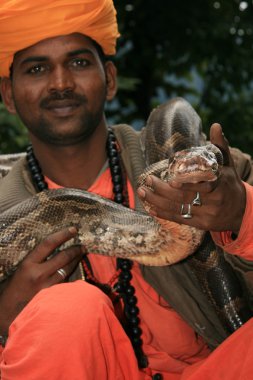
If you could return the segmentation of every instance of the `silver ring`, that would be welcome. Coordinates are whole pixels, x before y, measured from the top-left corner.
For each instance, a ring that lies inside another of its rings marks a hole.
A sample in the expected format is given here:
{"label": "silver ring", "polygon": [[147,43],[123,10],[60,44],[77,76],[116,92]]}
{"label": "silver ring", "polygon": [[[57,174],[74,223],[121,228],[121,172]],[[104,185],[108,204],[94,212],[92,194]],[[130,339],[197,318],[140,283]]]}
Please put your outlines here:
{"label": "silver ring", "polygon": [[57,270],[57,272],[64,280],[67,276],[67,275],[66,271],[62,268],[61,268]]}
{"label": "silver ring", "polygon": [[199,191],[198,193],[197,191],[196,196],[193,200],[191,204],[195,206],[201,206],[202,204],[200,197]]}
{"label": "silver ring", "polygon": [[181,216],[186,219],[190,219],[192,218],[191,209],[191,204],[187,204],[187,209],[188,207],[186,214],[184,211],[185,206],[183,203],[181,206]]}

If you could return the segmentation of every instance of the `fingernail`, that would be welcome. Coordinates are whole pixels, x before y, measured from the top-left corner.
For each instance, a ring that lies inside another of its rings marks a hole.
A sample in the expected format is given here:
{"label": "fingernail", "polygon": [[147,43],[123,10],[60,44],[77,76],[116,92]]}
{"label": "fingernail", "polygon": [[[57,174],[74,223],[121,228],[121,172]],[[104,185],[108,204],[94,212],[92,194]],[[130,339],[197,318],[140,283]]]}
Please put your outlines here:
{"label": "fingernail", "polygon": [[68,228],[69,232],[72,234],[78,233],[77,232],[77,228],[73,226],[72,226]]}
{"label": "fingernail", "polygon": [[81,250],[82,254],[87,254],[87,250],[85,246],[83,245],[81,245]]}
{"label": "fingernail", "polygon": [[182,183],[175,181],[171,181],[170,183],[171,187],[176,188],[178,189],[182,187]]}
{"label": "fingernail", "polygon": [[144,187],[143,189],[142,187],[137,190],[139,196],[144,199],[146,197],[146,193],[144,189]]}
{"label": "fingernail", "polygon": [[148,186],[152,186],[153,182],[151,175],[150,177],[149,175],[146,179],[146,183]]}
{"label": "fingernail", "polygon": [[157,213],[155,209],[150,208],[149,213],[151,216],[157,216]]}

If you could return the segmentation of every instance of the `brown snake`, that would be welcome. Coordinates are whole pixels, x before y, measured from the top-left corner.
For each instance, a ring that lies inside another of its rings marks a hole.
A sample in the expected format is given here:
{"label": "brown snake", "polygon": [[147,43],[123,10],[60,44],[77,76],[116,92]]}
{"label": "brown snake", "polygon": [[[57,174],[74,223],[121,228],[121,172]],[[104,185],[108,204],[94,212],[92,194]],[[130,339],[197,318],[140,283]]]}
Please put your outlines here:
{"label": "brown snake", "polygon": [[[91,193],[75,189],[62,189],[51,191],[45,191],[34,196],[3,213],[0,217],[0,279],[4,278],[7,273],[11,272],[28,253],[51,232],[51,233],[70,225],[78,226],[79,234],[79,243],[85,245],[89,252],[118,257],[131,258],[146,265],[163,265],[172,264],[186,257],[194,252],[201,242],[204,232],[191,227],[164,220],[157,220],[146,214],[134,211]],[[166,150],[168,155],[168,147],[174,150],[174,146],[186,148],[198,143],[201,138],[199,125],[195,128],[194,122],[199,120],[197,114],[185,101],[179,100],[158,107],[151,113],[146,130],[146,141],[150,154],[146,154],[150,164],[160,158],[155,156],[155,150],[159,149],[159,142],[155,134],[162,134],[163,144],[167,145]],[[210,151],[205,158],[206,149],[201,147],[202,152],[196,159],[202,165],[197,165],[191,151],[183,154],[185,162],[181,159],[180,169],[176,170],[175,159],[171,162],[166,159],[148,167],[139,180],[139,185],[145,185],[146,175],[152,173],[167,179],[171,177],[170,168],[173,167],[173,176],[179,177],[182,172],[182,166],[187,169],[189,177],[188,181],[199,172],[207,178],[211,175],[215,177],[218,167],[214,154]],[[182,119],[179,125],[187,126],[192,135],[185,138],[181,131],[177,132],[178,136],[176,143],[168,141],[168,129],[171,128],[170,133],[175,140],[175,134],[172,129],[176,125],[166,120],[167,115],[188,115],[188,126]],[[215,168],[210,163],[212,157]],[[167,135],[163,136],[165,130]],[[185,145],[183,141],[188,141]]]}
{"label": "brown snake", "polygon": [[[71,225],[77,226],[79,231],[78,243],[85,245],[87,251],[110,256],[132,259],[146,265],[160,266],[173,264],[194,253],[202,243],[205,232],[189,226],[151,217],[147,213],[134,211],[91,193],[75,189],[61,189],[44,191],[5,211],[0,217],[0,282],[16,269],[18,265],[35,246],[49,234]],[[180,98],[175,98],[152,111],[141,137],[147,167],[139,179],[138,185],[145,185],[146,176],[150,174],[156,175],[168,182],[172,177],[183,182],[196,182],[215,179],[219,172],[219,166],[222,162],[222,155],[218,148],[212,145],[205,146],[205,141],[201,129],[201,122],[199,116],[187,102]],[[2,166],[6,173],[9,169],[8,164],[10,156],[3,157]]]}

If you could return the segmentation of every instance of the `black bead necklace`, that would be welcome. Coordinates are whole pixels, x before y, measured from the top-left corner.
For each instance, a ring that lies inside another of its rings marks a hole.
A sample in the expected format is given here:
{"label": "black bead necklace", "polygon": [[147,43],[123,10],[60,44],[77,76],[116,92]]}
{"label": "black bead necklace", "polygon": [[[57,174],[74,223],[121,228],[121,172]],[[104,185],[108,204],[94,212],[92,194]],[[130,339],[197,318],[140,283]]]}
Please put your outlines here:
{"label": "black bead necklace", "polygon": [[[139,327],[140,321],[139,316],[139,309],[137,306],[137,298],[135,295],[135,288],[131,285],[132,273],[131,275],[132,261],[125,259],[117,259],[117,269],[120,269],[120,274],[114,290],[122,297],[124,305],[124,312],[125,320],[124,327],[130,339],[140,368],[146,368],[148,365],[147,359],[143,352],[142,347],[143,342],[141,338],[142,332],[141,328]],[[114,201],[119,204],[122,204],[128,208],[128,199],[126,187],[120,161],[116,138],[115,137],[112,129],[109,129],[106,147],[113,185]],[[48,188],[38,162],[34,154],[32,146],[27,147],[27,162],[33,182],[39,192],[47,189]]]}
{"label": "black bead necklace", "polygon": [[33,183],[35,186],[37,191],[41,192],[41,191],[45,190],[49,187],[48,186],[44,179],[41,169],[37,160],[34,154],[32,145],[27,146],[26,154],[26,158],[28,166],[32,179]]}
{"label": "black bead necklace", "polygon": [[[124,305],[124,313],[126,320],[125,326],[124,327],[126,332],[130,339],[140,368],[146,368],[148,365],[147,359],[143,352],[142,347],[143,342],[141,338],[142,332],[141,328],[139,327],[140,321],[138,316],[139,312],[139,308],[137,306],[137,298],[135,295],[135,288],[131,285],[132,273],[131,275],[132,261],[125,259],[117,259],[117,268],[121,270],[115,289],[120,296],[122,297]],[[119,154],[116,139],[112,129],[109,129],[106,147],[113,185],[114,199],[115,202],[129,207],[127,192],[124,195],[124,189],[126,189],[126,185],[124,182],[124,176],[122,172]]]}

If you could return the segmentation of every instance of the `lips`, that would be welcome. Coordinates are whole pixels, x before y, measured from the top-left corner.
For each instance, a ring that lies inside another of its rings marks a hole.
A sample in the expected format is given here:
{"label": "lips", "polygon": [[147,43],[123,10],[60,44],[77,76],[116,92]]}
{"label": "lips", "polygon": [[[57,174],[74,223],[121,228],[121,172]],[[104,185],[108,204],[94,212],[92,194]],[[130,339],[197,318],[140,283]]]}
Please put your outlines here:
{"label": "lips", "polygon": [[64,100],[60,101],[51,101],[45,108],[45,109],[59,117],[64,117],[72,115],[77,109],[80,105],[80,103],[75,101],[65,100],[67,101]]}

